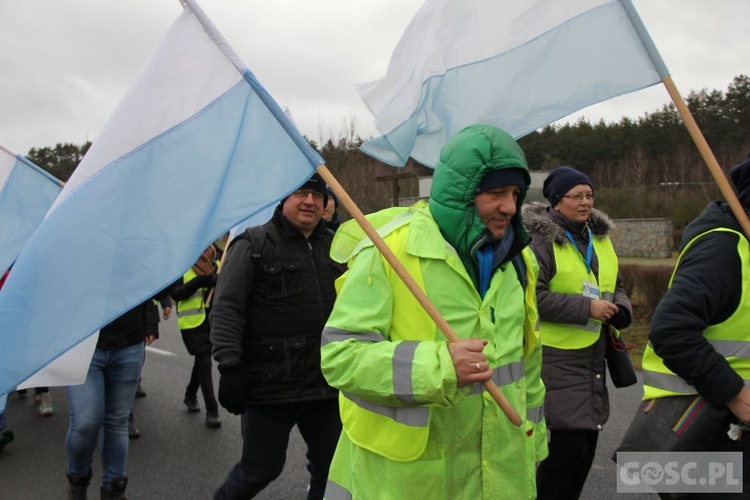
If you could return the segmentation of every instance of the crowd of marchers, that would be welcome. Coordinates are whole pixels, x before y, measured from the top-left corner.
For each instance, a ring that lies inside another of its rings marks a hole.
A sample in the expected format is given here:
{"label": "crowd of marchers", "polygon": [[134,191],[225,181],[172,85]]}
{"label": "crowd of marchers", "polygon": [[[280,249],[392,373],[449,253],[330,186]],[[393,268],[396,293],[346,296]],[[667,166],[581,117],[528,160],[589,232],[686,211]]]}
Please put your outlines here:
{"label": "crowd of marchers", "polygon": [[[633,311],[619,272],[618,256],[608,235],[614,222],[595,206],[596,188],[588,176],[569,165],[552,169],[542,187],[545,203],[524,203],[531,179],[523,150],[507,132],[489,125],[468,126],[445,144],[435,169],[429,200],[372,213],[366,218],[379,232],[376,241],[366,237],[357,220],[341,224],[338,198],[317,173],[280,202],[269,221],[236,235],[222,252],[211,244],[178,281],[102,328],[84,384],[66,387],[70,416],[66,441],[68,499],[87,499],[94,449],[101,448],[101,497],[108,499],[126,498],[128,438],[138,437],[131,405],[139,393],[145,347],[158,337],[159,301],[166,320],[174,303],[184,345],[194,361],[182,399],[188,411],[200,412],[199,395],[206,409],[206,427],[220,429],[219,405],[241,418],[243,452],[222,483],[218,477],[214,499],[251,499],[282,473],[291,429],[296,425],[307,446],[308,498],[334,500],[395,498],[578,499],[592,464],[600,433],[609,416],[608,375],[620,386],[635,382],[622,359]],[[750,317],[750,244],[729,204],[713,201],[685,230],[669,288],[655,311],[643,360],[644,399],[617,451],[721,451],[746,453],[749,447],[750,399],[746,325]],[[386,246],[449,326],[451,335],[441,330],[383,254]],[[742,208],[750,211],[750,157],[730,171]],[[0,448],[14,439],[0,412]],[[42,388],[36,395],[41,412],[53,412]],[[488,389],[493,384],[511,411],[501,407]],[[212,379],[212,360],[219,364],[218,395]],[[750,481],[750,460],[743,460],[744,485]]]}

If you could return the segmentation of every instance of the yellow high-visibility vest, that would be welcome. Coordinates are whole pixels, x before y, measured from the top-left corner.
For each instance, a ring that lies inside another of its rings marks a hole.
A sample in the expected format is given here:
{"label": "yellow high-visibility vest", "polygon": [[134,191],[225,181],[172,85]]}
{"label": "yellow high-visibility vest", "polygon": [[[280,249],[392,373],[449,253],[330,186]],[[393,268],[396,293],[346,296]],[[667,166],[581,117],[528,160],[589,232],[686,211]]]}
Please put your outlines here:
{"label": "yellow high-visibility vest", "polygon": [[[599,295],[602,300],[614,301],[618,271],[618,259],[610,239],[605,236],[593,236],[593,250],[596,254],[598,262],[598,277],[592,272],[588,270],[580,252],[572,243],[566,240],[562,245],[552,244],[557,272],[549,283],[549,292],[578,295],[583,294],[583,283],[586,281],[599,287]],[[543,345],[567,350],[584,348],[594,344],[599,339],[602,322],[589,318],[587,325],[558,323],[541,321],[540,332]]]}
{"label": "yellow high-visibility vest", "polygon": [[[741,260],[742,278],[742,292],[738,306],[732,315],[722,322],[708,327],[704,330],[703,335],[718,353],[724,356],[732,368],[743,378],[746,387],[750,386],[750,333],[747,328],[750,323],[750,273],[746,272],[750,263],[750,245],[742,233],[726,228],[716,228],[700,234],[691,240],[681,252],[669,283],[671,287],[677,269],[682,258],[691,246],[700,238],[712,232],[726,232],[738,234],[737,251]],[[694,387],[668,369],[649,343],[644,351],[642,364],[644,383],[644,400],[665,397],[698,394]]]}
{"label": "yellow high-visibility vest", "polygon": [[[339,397],[341,418],[344,430],[351,441],[361,447],[395,461],[406,462],[418,459],[424,451],[429,439],[431,408],[427,406],[403,407],[382,407],[362,400],[354,401],[342,392]],[[436,339],[437,327],[425,310],[390,266],[383,258],[393,295],[393,316],[389,333],[390,341],[431,341]],[[421,289],[425,290],[420,258],[406,252],[409,232],[407,222],[412,214],[404,212],[400,217],[391,219],[395,213],[392,209],[385,217],[392,220],[391,232],[382,237]],[[527,357],[538,344],[539,333],[536,329],[536,273],[537,265],[530,250],[526,248],[523,253],[527,283],[524,299],[527,317],[524,326],[524,353]],[[341,289],[346,278],[346,273],[337,280],[337,290]],[[382,227],[383,222],[370,218],[375,227]]]}
{"label": "yellow high-visibility vest", "polygon": [[[206,316],[204,298],[205,287],[199,287],[189,298],[181,301],[177,301],[176,310],[178,318],[178,326],[180,330],[186,330],[195,328],[201,325],[205,320]],[[197,273],[191,268],[183,275],[183,283],[187,283],[191,280],[197,277]]]}

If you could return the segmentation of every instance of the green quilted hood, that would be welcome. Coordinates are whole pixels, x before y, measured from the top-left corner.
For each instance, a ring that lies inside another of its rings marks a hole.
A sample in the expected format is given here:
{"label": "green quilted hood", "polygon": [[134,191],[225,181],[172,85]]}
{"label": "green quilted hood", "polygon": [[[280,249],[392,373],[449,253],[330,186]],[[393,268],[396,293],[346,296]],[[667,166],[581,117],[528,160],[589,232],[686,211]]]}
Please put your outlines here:
{"label": "green quilted hood", "polygon": [[[470,275],[476,280],[477,259],[476,250],[492,237],[479,217],[473,200],[478,186],[486,174],[493,171],[510,168],[517,168],[523,170],[528,188],[530,177],[524,153],[515,140],[506,131],[490,125],[472,125],[459,132],[441,150],[440,158],[435,168],[429,203],[430,210],[444,237],[457,251]],[[512,257],[528,244],[530,238],[521,225],[521,206],[527,190],[523,188],[512,223],[515,234],[515,242],[507,259]]]}

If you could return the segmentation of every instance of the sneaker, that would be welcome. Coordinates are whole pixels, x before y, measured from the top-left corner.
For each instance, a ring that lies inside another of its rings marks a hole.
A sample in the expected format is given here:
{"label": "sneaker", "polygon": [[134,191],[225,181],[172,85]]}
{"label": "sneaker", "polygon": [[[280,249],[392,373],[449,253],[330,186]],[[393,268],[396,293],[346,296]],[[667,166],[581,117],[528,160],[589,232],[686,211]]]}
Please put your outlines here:
{"label": "sneaker", "polygon": [[35,399],[37,403],[36,413],[41,416],[52,416],[54,412],[54,409],[51,396],[48,392],[36,394]]}
{"label": "sneaker", "polygon": [[14,434],[12,430],[6,428],[0,431],[0,451],[6,445],[14,440]]}
{"label": "sneaker", "polygon": [[134,421],[134,419],[132,413],[131,414],[128,420],[128,435],[130,439],[134,439],[139,438],[140,434],[140,433],[139,429],[135,426]]}
{"label": "sneaker", "polygon": [[136,390],[135,397],[137,398],[141,398],[146,396],[147,395],[143,388],[142,387],[140,382],[139,382]]}
{"label": "sneaker", "polygon": [[217,428],[221,426],[221,422],[218,415],[218,410],[212,410],[214,411],[207,410],[206,420],[205,425],[210,428]]}
{"label": "sneaker", "polygon": [[184,402],[183,400],[184,403],[187,407],[188,411],[192,413],[201,411],[197,401],[197,396],[192,396],[185,395]]}

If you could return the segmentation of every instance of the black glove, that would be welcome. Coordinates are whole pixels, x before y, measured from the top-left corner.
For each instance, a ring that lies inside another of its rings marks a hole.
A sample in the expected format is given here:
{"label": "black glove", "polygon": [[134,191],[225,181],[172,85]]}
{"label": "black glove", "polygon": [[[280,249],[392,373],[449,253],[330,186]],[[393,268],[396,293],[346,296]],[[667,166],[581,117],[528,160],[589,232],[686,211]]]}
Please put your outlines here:
{"label": "black glove", "polygon": [[218,398],[221,406],[234,415],[239,415],[245,412],[245,398],[243,378],[243,371],[239,364],[231,367],[220,369],[220,376]]}
{"label": "black glove", "polygon": [[631,324],[632,320],[628,310],[625,307],[619,306],[619,311],[607,322],[611,325],[618,330],[621,330],[628,327]]}
{"label": "black glove", "polygon": [[202,287],[207,288],[212,287],[216,284],[217,276],[216,274],[211,274],[209,275],[201,275],[197,276],[190,281],[198,287]]}

